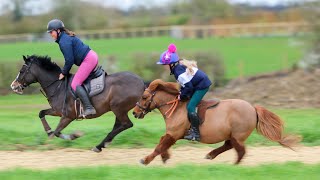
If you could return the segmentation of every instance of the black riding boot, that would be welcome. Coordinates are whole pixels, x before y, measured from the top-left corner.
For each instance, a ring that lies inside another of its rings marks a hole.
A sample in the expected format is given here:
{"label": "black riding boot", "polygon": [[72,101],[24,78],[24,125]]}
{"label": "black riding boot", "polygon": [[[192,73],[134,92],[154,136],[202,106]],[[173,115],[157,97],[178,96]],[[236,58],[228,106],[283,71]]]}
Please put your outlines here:
{"label": "black riding boot", "polygon": [[189,134],[184,137],[184,139],[191,140],[201,141],[200,140],[200,134],[199,129],[200,119],[197,114],[196,112],[191,112],[193,113],[188,113],[188,117],[190,122],[191,122],[191,129],[189,130]]}
{"label": "black riding boot", "polygon": [[76,87],[76,92],[75,92],[76,94],[80,99],[84,107],[84,116],[92,115],[96,114],[96,110],[95,109],[92,105],[89,98],[87,93],[85,89],[84,88],[84,87],[80,86],[80,85]]}

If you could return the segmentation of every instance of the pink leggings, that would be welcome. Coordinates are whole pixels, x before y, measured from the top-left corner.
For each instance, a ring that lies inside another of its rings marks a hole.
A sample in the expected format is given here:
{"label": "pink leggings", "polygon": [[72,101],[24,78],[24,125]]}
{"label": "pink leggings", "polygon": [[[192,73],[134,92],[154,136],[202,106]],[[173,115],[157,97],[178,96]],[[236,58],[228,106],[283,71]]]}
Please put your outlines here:
{"label": "pink leggings", "polygon": [[75,91],[77,86],[82,84],[86,79],[92,71],[96,66],[98,63],[98,55],[92,50],[91,49],[79,67],[76,73],[75,74],[71,84],[72,89]]}

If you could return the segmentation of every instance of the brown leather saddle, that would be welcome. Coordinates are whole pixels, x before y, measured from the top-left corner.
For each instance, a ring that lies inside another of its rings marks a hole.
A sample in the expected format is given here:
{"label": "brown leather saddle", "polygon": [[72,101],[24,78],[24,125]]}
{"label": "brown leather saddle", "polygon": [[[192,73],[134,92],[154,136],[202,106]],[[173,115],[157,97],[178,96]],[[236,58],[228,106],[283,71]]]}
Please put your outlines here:
{"label": "brown leather saddle", "polygon": [[197,112],[200,119],[200,124],[202,124],[204,122],[205,118],[205,113],[207,109],[213,108],[217,106],[220,102],[220,99],[214,98],[213,99],[205,100],[201,100],[197,107],[198,107],[198,111]]}

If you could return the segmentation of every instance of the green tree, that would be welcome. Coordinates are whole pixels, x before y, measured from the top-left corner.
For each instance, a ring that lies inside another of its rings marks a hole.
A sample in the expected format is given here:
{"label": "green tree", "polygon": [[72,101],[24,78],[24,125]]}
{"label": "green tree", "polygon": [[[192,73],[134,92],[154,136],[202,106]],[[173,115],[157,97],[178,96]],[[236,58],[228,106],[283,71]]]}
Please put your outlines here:
{"label": "green tree", "polygon": [[305,14],[311,28],[312,35],[311,42],[311,46],[310,48],[305,55],[301,60],[299,63],[300,67],[311,70],[316,68],[320,68],[320,2],[318,1],[311,1],[313,2],[309,2],[305,3],[304,8],[304,14]]}

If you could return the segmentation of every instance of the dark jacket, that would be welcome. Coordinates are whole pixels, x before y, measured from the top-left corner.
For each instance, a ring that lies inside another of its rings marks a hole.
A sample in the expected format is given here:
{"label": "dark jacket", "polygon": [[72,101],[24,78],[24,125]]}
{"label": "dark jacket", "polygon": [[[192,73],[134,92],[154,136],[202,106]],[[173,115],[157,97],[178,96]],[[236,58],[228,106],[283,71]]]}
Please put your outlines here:
{"label": "dark jacket", "polygon": [[71,68],[73,64],[80,66],[82,62],[90,50],[91,50],[88,45],[84,44],[78,37],[74,36],[70,36],[64,32],[61,32],[61,33],[56,41],[59,45],[60,49],[61,50],[63,54],[65,59],[65,63],[61,73],[64,75],[68,75]]}
{"label": "dark jacket", "polygon": [[191,98],[194,93],[196,90],[200,90],[208,88],[212,83],[209,79],[207,75],[202,71],[196,68],[193,69],[197,72],[193,76],[187,73],[186,69],[187,70],[186,66],[179,64],[177,64],[173,69],[173,73],[176,79],[180,84],[181,85],[180,94],[181,92],[180,97],[183,99],[187,98]]}

